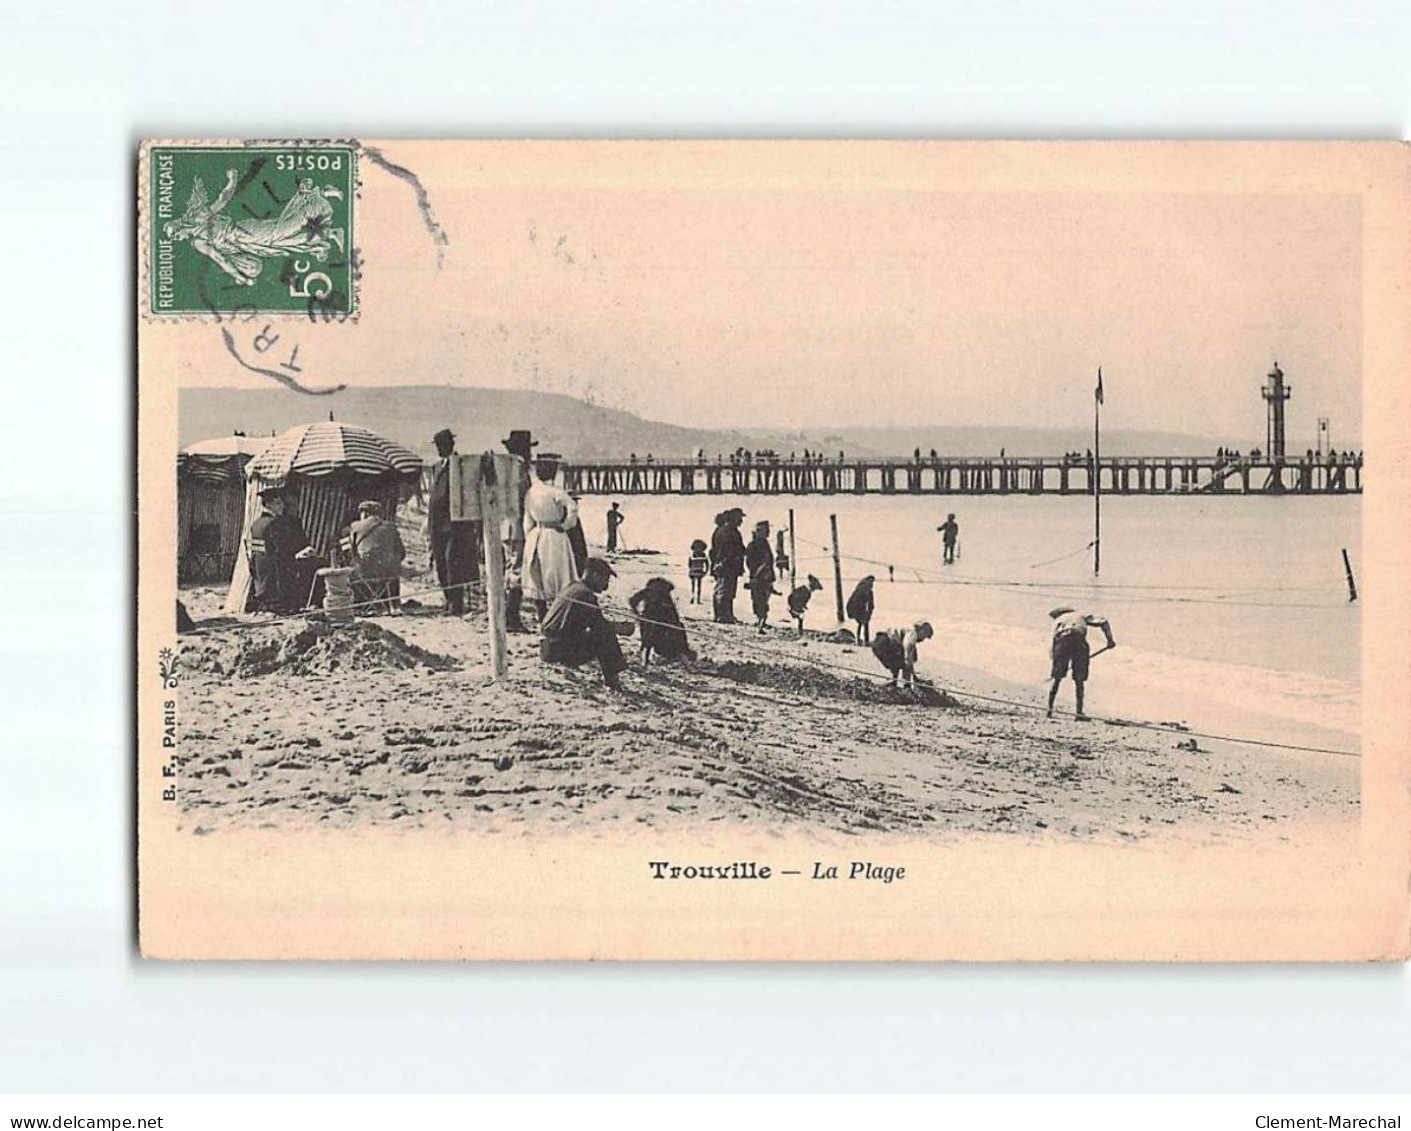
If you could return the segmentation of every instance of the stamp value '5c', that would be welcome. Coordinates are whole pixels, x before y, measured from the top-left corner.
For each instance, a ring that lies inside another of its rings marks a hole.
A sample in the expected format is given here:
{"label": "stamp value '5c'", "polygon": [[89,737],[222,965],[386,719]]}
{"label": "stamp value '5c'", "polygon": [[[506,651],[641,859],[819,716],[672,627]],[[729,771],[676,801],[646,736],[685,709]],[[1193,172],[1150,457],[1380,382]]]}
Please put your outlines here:
{"label": "stamp value '5c'", "polygon": [[146,235],[145,294],[148,313],[157,316],[210,316],[236,312],[297,315],[342,320],[355,312],[356,281],[353,227],[356,189],[355,152],[351,145],[187,146],[151,145],[145,160]]}

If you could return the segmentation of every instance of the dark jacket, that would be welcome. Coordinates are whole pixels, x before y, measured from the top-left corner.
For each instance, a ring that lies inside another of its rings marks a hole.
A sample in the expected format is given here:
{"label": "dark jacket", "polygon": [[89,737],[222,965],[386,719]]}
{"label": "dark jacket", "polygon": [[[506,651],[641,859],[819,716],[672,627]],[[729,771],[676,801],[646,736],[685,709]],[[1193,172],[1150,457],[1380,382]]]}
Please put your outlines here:
{"label": "dark jacket", "polygon": [[846,606],[846,613],[849,619],[862,623],[869,622],[873,614],[875,602],[873,586],[865,582],[859,582],[849,597]]}
{"label": "dark jacket", "polygon": [[571,583],[557,595],[546,615],[541,629],[545,640],[569,643],[578,643],[586,639],[591,630],[600,629],[611,631],[603,616],[595,592],[580,578]]}
{"label": "dark jacket", "polygon": [[629,598],[629,605],[640,618],[641,648],[654,650],[661,657],[695,656],[689,647],[685,630],[669,591],[650,584]]}
{"label": "dark jacket", "polygon": [[756,538],[751,540],[745,551],[745,562],[751,588],[759,587],[767,591],[772,587],[776,579],[772,549],[767,539]]}
{"label": "dark jacket", "polygon": [[806,610],[811,598],[813,590],[807,585],[800,585],[792,590],[788,597],[788,605],[791,615],[801,618]]}
{"label": "dark jacket", "polygon": [[731,525],[723,523],[716,527],[712,537],[711,554],[711,572],[714,577],[740,577],[745,571],[745,549],[744,542],[739,530]]}
{"label": "dark jacket", "polygon": [[449,461],[441,458],[437,465],[432,482],[428,504],[428,519],[429,531],[433,537],[445,537],[450,535],[453,529],[453,524],[451,518]]}
{"label": "dark jacket", "polygon": [[295,555],[309,544],[299,520],[291,514],[279,515],[264,514],[254,520],[249,531],[253,608],[287,612],[302,608],[308,600],[309,574]]}

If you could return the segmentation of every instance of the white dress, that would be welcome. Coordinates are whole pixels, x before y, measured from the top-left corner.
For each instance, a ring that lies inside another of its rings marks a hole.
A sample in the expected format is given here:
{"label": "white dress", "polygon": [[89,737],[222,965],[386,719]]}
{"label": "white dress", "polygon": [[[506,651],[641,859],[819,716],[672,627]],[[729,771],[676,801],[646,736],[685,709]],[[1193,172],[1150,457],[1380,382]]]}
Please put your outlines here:
{"label": "white dress", "polygon": [[523,586],[524,596],[531,600],[552,601],[562,589],[578,578],[570,540],[566,531],[579,522],[577,504],[562,488],[536,480],[526,493],[524,520],[525,543],[524,548]]}

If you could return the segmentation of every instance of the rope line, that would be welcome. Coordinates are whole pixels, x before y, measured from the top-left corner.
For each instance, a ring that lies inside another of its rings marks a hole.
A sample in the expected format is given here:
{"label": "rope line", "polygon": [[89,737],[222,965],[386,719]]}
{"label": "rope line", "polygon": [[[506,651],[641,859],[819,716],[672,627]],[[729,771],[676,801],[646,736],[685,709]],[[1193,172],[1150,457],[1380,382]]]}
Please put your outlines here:
{"label": "rope line", "polygon": [[[1240,736],[1192,730],[1154,723],[1089,715],[1089,719],[1107,724],[1187,737],[1229,742],[1235,744],[1361,758],[1359,752],[1250,738]],[[946,692],[959,699],[968,699],[1034,711],[1048,711],[1046,706],[970,691],[957,691],[947,688]],[[862,677],[892,682],[891,676],[820,658],[811,658],[804,661],[807,665],[831,668]],[[737,638],[732,642],[746,649],[794,660],[799,658],[791,653],[768,647],[752,640]],[[649,619],[614,604],[611,608],[639,622],[673,629],[686,627]],[[701,627],[722,630],[728,634],[730,626],[716,625],[710,622],[697,622]],[[1054,713],[1076,719],[1076,712],[1056,707]],[[595,607],[586,602],[572,601],[584,607]]]}
{"label": "rope line", "polygon": [[[1216,605],[1290,609],[1344,609],[1350,602],[1321,602],[1243,601],[1232,599],[1242,594],[1265,592],[1263,588],[1239,588],[1232,590],[1226,586],[1193,585],[1187,586],[1122,583],[1093,583],[1050,581],[1027,581],[980,576],[959,577],[910,563],[885,561],[839,551],[839,557],[891,569],[902,568],[916,573],[918,580],[900,580],[896,584],[950,585],[984,588],[1039,591],[1064,596],[1096,590],[1111,594],[1103,599],[1136,603],[1212,604]],[[1341,592],[1342,586],[1327,583],[1319,586],[1295,587],[1279,586],[1277,592],[1300,593]],[[1138,596],[1133,594],[1146,592],[1183,593],[1219,593],[1214,597],[1172,596]],[[827,545],[800,538],[810,544],[831,550]]]}
{"label": "rope line", "polygon": [[[1256,747],[1360,758],[1359,752],[1180,728],[1154,723],[1089,715],[1092,721],[1160,733]],[[799,662],[795,654],[745,639],[729,630],[734,627],[697,620],[691,629],[715,643],[731,643],[746,650]],[[956,698],[1004,706],[1027,711],[1048,711],[1045,706],[972,691],[956,691],[947,687],[946,692]],[[322,615],[323,610],[311,608],[258,621],[225,626],[211,631],[256,630],[293,620],[307,620],[314,614]],[[803,661],[805,666],[829,668],[863,678],[894,683],[893,677],[819,657],[810,657]],[[608,606],[612,612],[627,616],[638,623],[685,631],[685,626],[648,618],[614,602]],[[430,594],[450,588],[484,592],[487,584],[481,579],[449,587],[436,586],[403,594],[403,598]],[[385,604],[385,597],[344,607],[350,609]],[[1076,719],[1076,713],[1063,708],[1055,708],[1055,714]],[[571,599],[570,603],[597,609],[601,606]]]}
{"label": "rope line", "polygon": [[1030,565],[1028,568],[1032,570],[1040,568],[1070,559],[1086,552],[1096,544],[1094,540],[1079,548],[1066,554]]}

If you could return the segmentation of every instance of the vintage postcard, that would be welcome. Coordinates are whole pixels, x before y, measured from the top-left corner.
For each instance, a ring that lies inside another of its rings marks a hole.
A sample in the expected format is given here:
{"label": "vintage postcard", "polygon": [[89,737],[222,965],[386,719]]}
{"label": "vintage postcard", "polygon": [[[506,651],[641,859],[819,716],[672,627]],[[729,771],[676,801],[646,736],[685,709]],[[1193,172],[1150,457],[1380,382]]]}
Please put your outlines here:
{"label": "vintage postcard", "polygon": [[1411,944],[1411,617],[1406,568],[1411,522],[1411,158],[1397,143],[1141,143],[412,141],[338,139],[150,140],[138,159],[138,805],[140,949],[151,958],[368,959],[1401,960]]}

